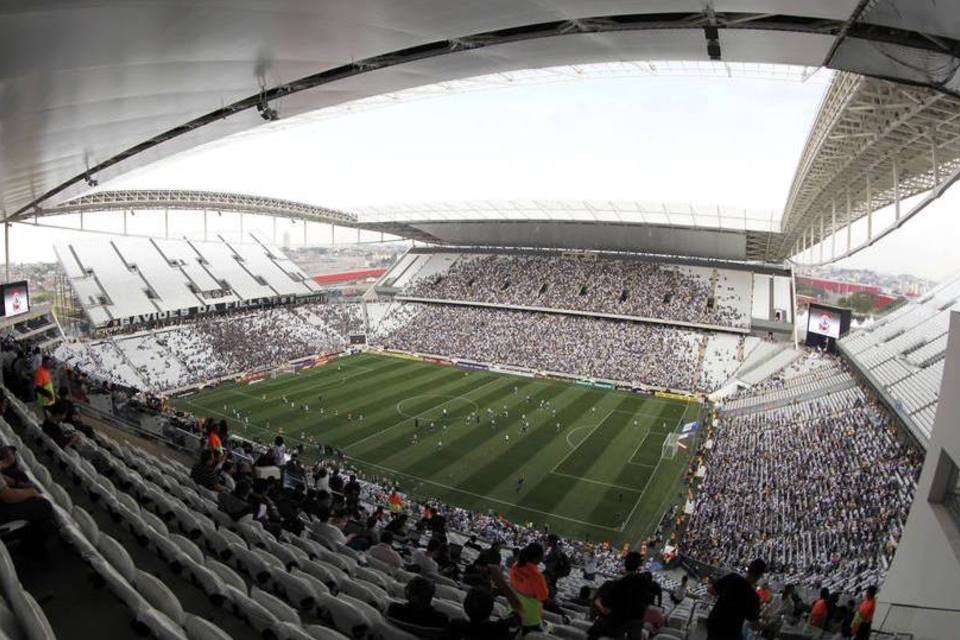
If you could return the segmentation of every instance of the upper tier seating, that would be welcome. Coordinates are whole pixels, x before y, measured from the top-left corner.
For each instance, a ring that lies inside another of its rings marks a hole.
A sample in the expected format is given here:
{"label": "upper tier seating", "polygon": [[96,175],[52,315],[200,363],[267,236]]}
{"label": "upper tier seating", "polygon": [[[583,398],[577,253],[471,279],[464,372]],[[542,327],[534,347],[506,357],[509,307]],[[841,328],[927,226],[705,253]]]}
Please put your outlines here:
{"label": "upper tier seating", "polygon": [[740,328],[749,328],[752,279],[747,272],[598,256],[573,255],[457,254],[410,253],[384,279],[402,289],[402,295],[420,298],[450,300],[606,314]]}

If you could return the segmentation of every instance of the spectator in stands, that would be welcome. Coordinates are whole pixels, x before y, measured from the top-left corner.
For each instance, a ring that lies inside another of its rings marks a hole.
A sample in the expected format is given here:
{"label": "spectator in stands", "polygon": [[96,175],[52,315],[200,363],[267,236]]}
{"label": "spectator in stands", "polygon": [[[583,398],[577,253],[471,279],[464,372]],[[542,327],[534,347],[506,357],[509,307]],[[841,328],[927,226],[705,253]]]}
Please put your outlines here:
{"label": "spectator in stands", "polygon": [[809,618],[809,624],[814,627],[825,629],[828,621],[828,607],[827,603],[830,597],[829,589],[825,588],[820,589],[819,597],[812,606]]}
{"label": "spectator in stands", "polygon": [[52,358],[48,356],[44,356],[39,359],[38,365],[35,369],[33,381],[33,387],[36,399],[38,410],[38,416],[42,418],[45,410],[56,402],[57,398],[55,391],[52,369],[54,363]]}
{"label": "spectator in stands", "polygon": [[250,482],[246,480],[240,480],[232,492],[228,491],[221,491],[218,495],[218,507],[235,521],[253,513],[253,509],[250,502],[250,496],[252,489]]}
{"label": "spectator in stands", "polygon": [[688,582],[689,578],[687,574],[684,574],[681,578],[680,582],[676,588],[670,591],[669,596],[673,605],[677,605],[685,599],[688,591]]}
{"label": "spectator in stands", "polygon": [[766,571],[766,563],[761,559],[756,559],[749,564],[746,577],[734,573],[730,573],[711,584],[710,591],[717,599],[707,619],[707,640],[739,640],[742,636],[745,621],[755,622],[759,620],[760,602],[755,590],[756,584]]}
{"label": "spectator in stands", "polygon": [[393,570],[402,568],[403,564],[403,559],[393,548],[394,537],[392,531],[385,530],[380,533],[380,539],[378,543],[369,548],[367,555],[387,565]]}
{"label": "spectator in stands", "polygon": [[852,624],[856,614],[857,610],[856,604],[854,600],[850,599],[846,603],[839,611],[840,625],[840,633],[842,638],[851,638],[853,634],[852,628]]}
{"label": "spectator in stands", "polygon": [[851,630],[856,640],[869,640],[872,629],[872,624],[875,612],[877,587],[871,584],[866,590],[864,600],[860,603],[851,625]]}
{"label": "spectator in stands", "polygon": [[759,622],[761,634],[764,638],[776,638],[786,618],[791,617],[794,610],[794,585],[786,584],[782,589],[762,610]]}
{"label": "spectator in stands", "polygon": [[225,490],[219,481],[220,471],[218,458],[212,449],[203,449],[197,462],[191,470],[191,477],[197,484],[213,491],[219,492]]}
{"label": "spectator in stands", "polygon": [[564,578],[570,574],[571,564],[569,559],[563,549],[560,538],[554,534],[550,534],[547,538],[547,548],[544,560],[544,576],[547,582],[550,595],[550,599],[555,599],[557,590],[557,582],[560,578]]}
{"label": "spectator in stands", "polygon": [[449,621],[445,614],[435,609],[432,605],[432,600],[435,594],[435,585],[430,581],[423,577],[418,576],[411,579],[405,586],[406,603],[390,603],[386,613],[386,618],[392,624],[420,638],[429,639],[438,639],[446,635]]}
{"label": "spectator in stands", "polygon": [[435,559],[438,554],[441,547],[441,541],[436,538],[431,538],[428,543],[426,550],[418,549],[412,554],[412,564],[418,568],[420,574],[432,580],[438,580],[440,576],[439,566]]}
{"label": "spectator in stands", "polygon": [[539,565],[544,559],[543,547],[538,543],[530,543],[521,550],[517,559],[510,570],[511,584],[521,603],[521,621],[523,632],[527,633],[540,630],[542,623],[543,605],[549,598],[549,589],[545,578],[539,569]]}
{"label": "spectator in stands", "polygon": [[331,517],[331,513],[330,509],[321,509],[318,515],[318,520],[312,523],[310,530],[312,535],[320,540],[330,544],[345,544],[347,539],[342,530],[330,522]]}
{"label": "spectator in stands", "polygon": [[41,427],[44,433],[54,441],[60,448],[64,449],[76,446],[80,441],[80,435],[63,423],[67,410],[66,404],[60,401],[45,406],[45,416]]}
{"label": "spectator in stands", "polygon": [[520,624],[519,616],[515,613],[505,618],[495,621],[489,620],[494,608],[494,597],[489,591],[475,587],[468,592],[463,602],[463,608],[468,617],[468,621],[458,620],[451,622],[448,636],[449,640],[509,640],[515,637]]}
{"label": "spectator in stands", "polygon": [[594,639],[602,636],[619,637],[626,635],[639,638],[647,612],[655,597],[650,574],[638,572],[644,560],[639,552],[631,551],[624,558],[624,575],[617,579],[606,583],[600,588],[594,602],[600,616],[596,623],[591,627],[588,633],[589,638]]}
{"label": "spectator in stands", "polygon": [[22,536],[25,545],[36,553],[40,553],[45,539],[52,529],[54,512],[50,502],[39,494],[35,488],[30,487],[18,488],[17,481],[9,477],[4,473],[0,473],[0,525],[16,521],[25,521],[28,525]]}

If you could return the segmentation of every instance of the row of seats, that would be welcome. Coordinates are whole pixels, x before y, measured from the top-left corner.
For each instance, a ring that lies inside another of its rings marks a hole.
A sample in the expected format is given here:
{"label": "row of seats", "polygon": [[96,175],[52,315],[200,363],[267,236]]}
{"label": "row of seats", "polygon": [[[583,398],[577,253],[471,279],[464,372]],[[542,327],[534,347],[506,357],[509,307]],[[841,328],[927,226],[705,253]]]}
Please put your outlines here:
{"label": "row of seats", "polygon": [[[17,448],[28,478],[50,498],[60,537],[82,560],[89,569],[96,585],[107,589],[127,611],[137,632],[161,640],[208,640],[209,636],[188,636],[183,629],[150,601],[148,595],[137,589],[87,536],[72,515],[73,504],[65,489],[51,478],[49,471],[36,458],[24,442],[5,421],[0,420],[0,437]],[[11,629],[3,628],[11,638],[21,637],[31,640],[53,640],[56,636],[42,610],[25,593],[19,598],[18,611],[23,636],[10,635]],[[31,437],[65,466],[78,463],[76,458],[60,450],[35,424],[28,423]],[[32,417],[28,410],[16,400],[12,400],[19,415]],[[16,589],[16,585],[9,579],[4,587]]]}
{"label": "row of seats", "polygon": [[[284,534],[279,541],[250,518],[235,523],[216,507],[215,494],[193,483],[186,468],[174,462],[159,459],[99,435],[97,441],[86,440],[80,449],[84,455],[50,448],[49,453],[59,459],[73,480],[112,521],[119,523],[135,543],[156,555],[214,602],[261,635],[279,639],[363,637],[408,640],[412,636],[392,626],[382,617],[390,603],[403,597],[403,585],[413,574],[393,570],[346,547],[328,548],[320,540]],[[183,605],[166,585],[138,567],[122,543],[98,527],[95,518],[74,503],[65,492],[61,497],[85,534],[128,582],[170,620],[182,627],[187,638],[216,639],[230,636],[197,616],[185,613]],[[438,585],[437,608],[454,618],[465,617],[460,604],[465,594],[452,581]],[[585,636],[583,627],[563,625],[562,617],[555,616],[552,633],[575,640]],[[43,434],[32,424],[39,442]],[[26,412],[24,420],[31,423],[34,417]],[[497,608],[504,614],[504,601]],[[322,625],[334,626],[340,633]]]}

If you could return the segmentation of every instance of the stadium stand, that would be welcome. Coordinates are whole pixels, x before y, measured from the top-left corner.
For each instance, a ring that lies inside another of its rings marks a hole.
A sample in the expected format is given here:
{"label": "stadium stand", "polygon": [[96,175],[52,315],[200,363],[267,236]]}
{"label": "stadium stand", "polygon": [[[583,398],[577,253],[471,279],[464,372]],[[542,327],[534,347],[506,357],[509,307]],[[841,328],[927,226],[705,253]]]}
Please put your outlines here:
{"label": "stadium stand", "polygon": [[[701,336],[695,332],[660,326],[557,314],[541,314],[521,311],[444,305],[419,305],[404,325],[384,338],[383,345],[391,349],[477,360],[481,362],[515,365],[541,371],[582,375],[600,379],[648,385],[681,390],[693,390],[697,370]],[[545,335],[550,335],[549,343],[542,340]]]}
{"label": "stadium stand", "polygon": [[251,243],[202,242],[113,237],[103,242],[80,242],[58,243],[55,248],[59,260],[93,326],[100,327],[115,322],[127,322],[185,313],[207,306],[275,300],[282,297],[315,295],[320,288],[275,248],[251,235]]}
{"label": "stadium stand", "polygon": [[868,326],[851,333],[839,341],[839,348],[851,361],[886,397],[893,408],[901,414],[922,441],[929,440],[936,409],[946,347],[950,311],[960,310],[960,274],[948,279],[916,301],[910,301]]}
{"label": "stadium stand", "polygon": [[101,377],[120,385],[156,392],[185,387],[246,372],[284,365],[294,359],[341,350],[348,344],[351,331],[362,331],[362,315],[358,305],[339,305],[320,303],[307,303],[299,306],[264,309],[226,316],[211,316],[154,331],[125,336],[119,335],[96,341],[63,343],[56,350],[57,357],[92,376]]}
{"label": "stadium stand", "polygon": [[404,259],[383,278],[382,283],[398,288],[403,298],[473,302],[506,306],[595,313],[742,329],[750,327],[751,274],[747,272],[608,257],[597,254],[485,254],[409,253],[413,260]]}
{"label": "stadium stand", "polygon": [[695,481],[696,505],[681,539],[682,551],[709,564],[737,566],[754,557],[764,557],[784,581],[853,594],[870,584],[881,584],[909,510],[920,471],[922,453],[899,439],[890,416],[834,357],[814,353],[775,378],[723,406],[708,436],[713,446],[704,452],[705,477]]}

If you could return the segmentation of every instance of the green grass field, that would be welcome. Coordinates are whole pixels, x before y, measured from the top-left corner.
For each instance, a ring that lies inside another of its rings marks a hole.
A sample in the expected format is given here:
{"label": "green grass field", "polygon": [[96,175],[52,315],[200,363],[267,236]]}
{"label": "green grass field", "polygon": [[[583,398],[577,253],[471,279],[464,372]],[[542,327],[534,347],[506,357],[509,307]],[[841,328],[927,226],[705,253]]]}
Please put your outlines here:
{"label": "green grass field", "polygon": [[[417,497],[432,497],[453,505],[493,511],[515,522],[546,524],[563,535],[633,544],[653,532],[662,514],[678,496],[678,482],[693,447],[679,450],[674,460],[660,459],[665,434],[698,417],[699,404],[507,374],[472,371],[379,355],[360,354],[296,374],[284,374],[253,384],[229,383],[175,400],[173,404],[198,416],[229,417],[234,434],[270,441],[280,427],[288,441],[309,437],[345,450],[350,462],[372,474],[393,479],[403,490]],[[249,426],[233,418],[234,409],[249,417]],[[523,415],[531,426],[523,433],[521,426]],[[495,411],[495,425],[488,416],[487,409]],[[525,482],[518,488],[517,479],[523,475]]]}

